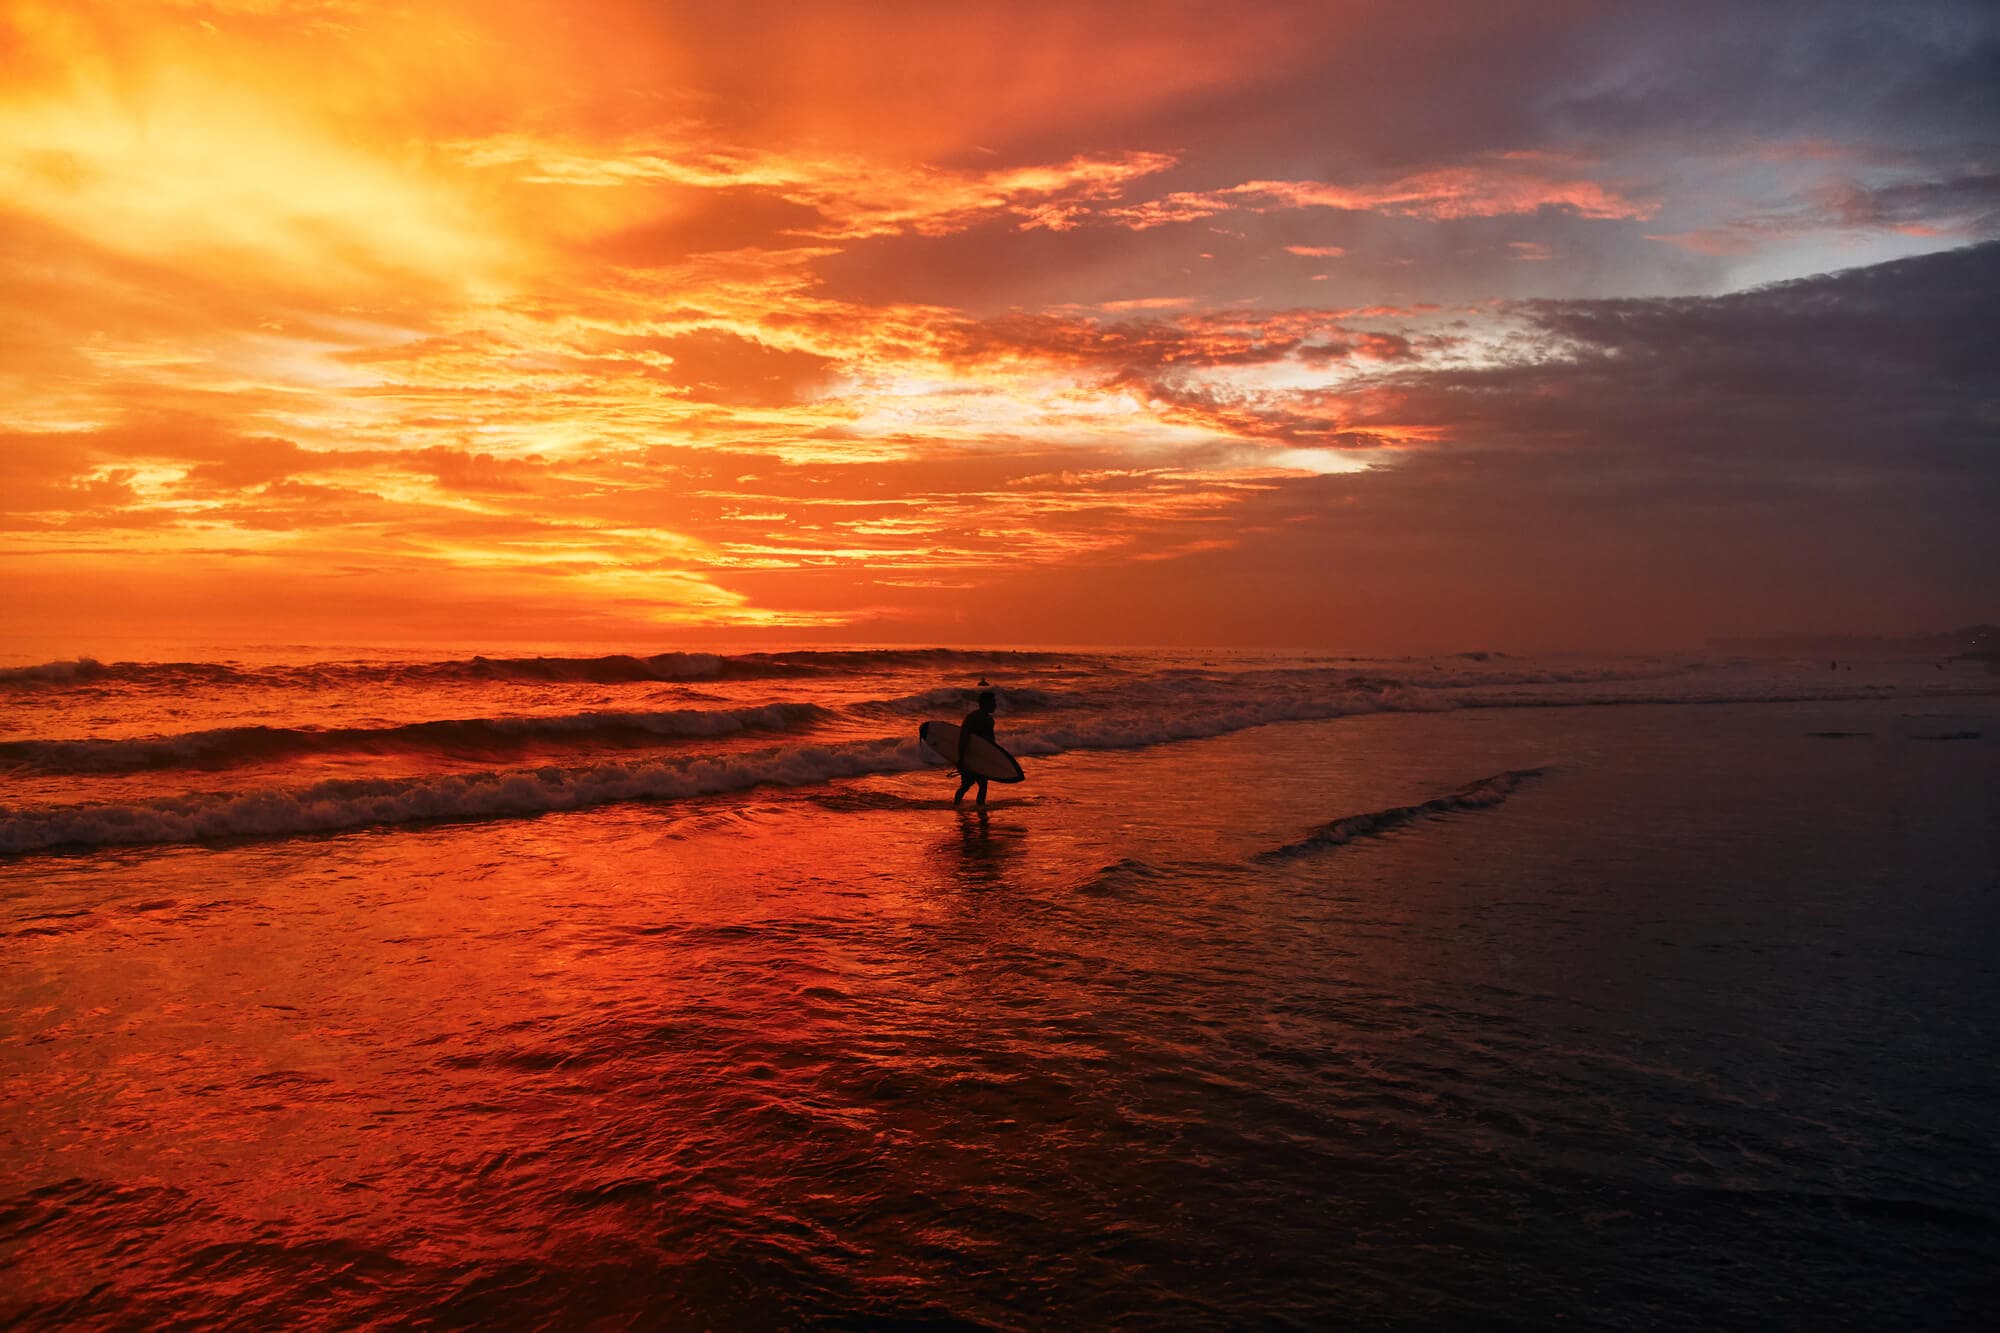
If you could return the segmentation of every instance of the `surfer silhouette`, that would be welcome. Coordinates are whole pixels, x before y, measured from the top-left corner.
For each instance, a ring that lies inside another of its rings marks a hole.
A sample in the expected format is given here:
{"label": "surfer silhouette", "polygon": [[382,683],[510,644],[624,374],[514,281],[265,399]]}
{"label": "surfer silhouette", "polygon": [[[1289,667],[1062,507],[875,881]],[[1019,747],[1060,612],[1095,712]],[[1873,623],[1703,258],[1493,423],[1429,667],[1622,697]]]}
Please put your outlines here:
{"label": "surfer silhouette", "polygon": [[954,806],[959,804],[966,793],[976,784],[978,788],[977,805],[984,806],[987,800],[988,780],[968,772],[965,767],[965,750],[969,738],[976,735],[995,744],[994,711],[997,701],[994,693],[989,690],[979,694],[976,709],[966,715],[960,727],[957,761],[962,781],[953,799]]}

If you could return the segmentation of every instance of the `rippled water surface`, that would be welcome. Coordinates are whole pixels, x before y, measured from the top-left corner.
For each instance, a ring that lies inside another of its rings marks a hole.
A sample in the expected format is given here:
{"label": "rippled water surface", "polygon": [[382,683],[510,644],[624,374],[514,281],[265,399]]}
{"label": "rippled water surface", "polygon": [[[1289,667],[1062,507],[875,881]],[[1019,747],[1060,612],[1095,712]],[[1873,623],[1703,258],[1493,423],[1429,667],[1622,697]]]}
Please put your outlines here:
{"label": "rippled water surface", "polygon": [[0,862],[0,1078],[0,1318],[104,1324],[270,1321],[1070,1326],[1139,1323],[1974,1326],[2000,1267],[2000,883],[2000,719],[1990,695],[1935,699],[1393,711],[1267,725],[1137,749],[1060,748],[982,813],[950,807],[951,778],[931,767],[491,819],[204,843],[59,849]]}

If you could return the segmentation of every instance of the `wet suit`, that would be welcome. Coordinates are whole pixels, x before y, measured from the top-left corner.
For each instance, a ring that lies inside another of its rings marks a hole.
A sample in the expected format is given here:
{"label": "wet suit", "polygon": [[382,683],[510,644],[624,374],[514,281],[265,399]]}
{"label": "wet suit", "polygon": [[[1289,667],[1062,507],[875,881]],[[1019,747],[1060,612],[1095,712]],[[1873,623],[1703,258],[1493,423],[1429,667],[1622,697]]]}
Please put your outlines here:
{"label": "wet suit", "polygon": [[954,804],[958,804],[969,789],[976,783],[978,787],[977,804],[984,805],[987,799],[988,779],[974,776],[964,769],[964,754],[967,738],[977,735],[990,742],[995,742],[995,735],[993,714],[989,706],[983,705],[966,716],[962,722],[957,759],[962,782],[954,798]]}

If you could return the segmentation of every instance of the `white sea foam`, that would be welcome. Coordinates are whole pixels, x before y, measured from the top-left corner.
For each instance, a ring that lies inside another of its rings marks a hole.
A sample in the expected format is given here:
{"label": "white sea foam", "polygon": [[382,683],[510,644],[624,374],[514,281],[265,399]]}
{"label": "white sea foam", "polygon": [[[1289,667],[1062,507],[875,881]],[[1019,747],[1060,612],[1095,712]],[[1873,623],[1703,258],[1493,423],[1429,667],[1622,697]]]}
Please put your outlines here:
{"label": "white sea foam", "polygon": [[0,741],[0,764],[61,773],[84,773],[197,764],[214,766],[301,754],[352,751],[467,749],[502,747],[535,737],[588,738],[652,737],[664,740],[722,736],[748,731],[782,731],[804,728],[831,715],[827,709],[805,702],[778,702],[739,708],[654,710],[594,710],[575,713],[438,720],[380,727],[304,728],[253,726],[218,728],[154,737]]}
{"label": "white sea foam", "polygon": [[[205,793],[139,802],[15,810],[0,814],[0,854],[16,854],[63,846],[173,842],[317,832],[379,824],[524,816],[634,800],[663,800],[741,790],[764,783],[791,786],[935,765],[937,761],[914,738],[878,740],[787,746],[713,757],[670,758],[387,779],[327,781],[300,788]],[[1036,757],[1074,749],[1131,748],[1216,735],[1277,721],[1333,717],[1380,707],[1381,699],[1358,697],[1274,700],[1228,707],[1185,709],[1167,717],[1148,713],[1106,714],[1006,737],[1015,752]]]}
{"label": "white sea foam", "polygon": [[627,801],[676,799],[745,789],[762,784],[801,785],[837,778],[910,769],[931,763],[914,739],[787,747],[732,755],[510,770],[396,779],[327,781],[291,790],[265,789],[192,795],[127,804],[80,805],[0,814],[0,853],[15,854],[65,846],[158,843],[319,832],[383,824],[525,816]]}

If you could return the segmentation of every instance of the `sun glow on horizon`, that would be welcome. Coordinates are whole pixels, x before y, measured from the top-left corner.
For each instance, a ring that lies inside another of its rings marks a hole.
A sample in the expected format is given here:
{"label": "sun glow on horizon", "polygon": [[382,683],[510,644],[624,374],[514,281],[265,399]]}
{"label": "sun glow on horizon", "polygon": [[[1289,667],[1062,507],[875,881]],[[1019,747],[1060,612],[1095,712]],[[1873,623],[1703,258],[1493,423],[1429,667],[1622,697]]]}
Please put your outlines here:
{"label": "sun glow on horizon", "polygon": [[11,346],[0,368],[9,498],[0,555],[39,613],[79,623],[145,607],[114,560],[179,560],[158,585],[220,626],[293,613],[271,590],[296,581],[302,615],[476,626],[501,605],[552,633],[617,626],[951,626],[967,598],[1036,568],[1095,586],[1041,633],[1081,633],[1091,602],[1174,595],[1178,568],[1277,576],[1294,558],[1283,534],[1343,520],[1324,487],[1492,440],[1475,383],[1594,356],[1527,298],[1597,292],[1572,253],[1621,245],[1668,275],[1733,254],[1754,265],[1839,234],[1894,248],[1961,238],[1980,213],[1950,200],[1926,214],[1906,163],[1843,146],[1730,145],[1729,188],[1852,169],[1864,186],[1809,184],[1827,216],[1769,212],[1681,187],[1661,147],[1543,142],[1379,149],[1377,163],[1277,151],[1240,163],[1179,117],[1186,98],[1291,96],[1286,79],[1354,43],[1401,40],[1373,17],[1249,11],[1223,35],[1192,18],[1020,8],[915,15],[521,3],[390,8],[348,0],[169,0],[139,5],[0,0],[0,223]]}

